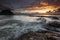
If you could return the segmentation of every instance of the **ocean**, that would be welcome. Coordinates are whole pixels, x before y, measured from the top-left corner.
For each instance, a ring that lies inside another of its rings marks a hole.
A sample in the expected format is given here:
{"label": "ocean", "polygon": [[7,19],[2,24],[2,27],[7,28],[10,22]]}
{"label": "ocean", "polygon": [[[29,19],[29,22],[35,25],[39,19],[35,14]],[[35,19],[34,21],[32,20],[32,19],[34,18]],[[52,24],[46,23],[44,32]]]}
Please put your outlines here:
{"label": "ocean", "polygon": [[[54,21],[58,21],[60,24],[60,16],[57,15],[57,18],[58,16],[59,20],[52,19],[50,15],[49,17],[49,15],[45,17],[44,15],[44,17],[40,17],[39,15],[39,17],[35,16],[31,16],[21,15],[9,15],[11,16],[7,15],[0,15],[0,40],[7,40],[12,39],[13,40],[13,39],[22,35],[25,33],[28,33],[30,31],[50,31],[60,34],[60,28],[52,26],[47,26],[48,23]],[[56,16],[55,15],[55,17],[56,17]]]}

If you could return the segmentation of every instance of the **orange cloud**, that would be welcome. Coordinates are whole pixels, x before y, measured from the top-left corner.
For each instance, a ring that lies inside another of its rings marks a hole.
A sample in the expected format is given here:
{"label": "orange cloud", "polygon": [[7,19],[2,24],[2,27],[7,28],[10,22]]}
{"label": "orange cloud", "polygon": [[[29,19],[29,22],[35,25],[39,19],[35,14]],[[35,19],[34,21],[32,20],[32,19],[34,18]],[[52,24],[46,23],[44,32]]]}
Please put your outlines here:
{"label": "orange cloud", "polygon": [[48,3],[46,2],[40,2],[40,4],[44,6],[48,5]]}
{"label": "orange cloud", "polygon": [[[58,6],[60,2],[58,2],[57,0],[53,0],[54,1],[48,2],[48,1],[41,1],[42,2],[38,1],[33,3],[32,5],[26,8],[27,10],[38,10],[38,12],[40,11],[40,12],[42,12],[42,13],[44,12],[45,13],[49,11],[54,12],[54,10],[57,10],[58,8],[60,8],[60,6]],[[57,1],[57,2],[56,2]]]}

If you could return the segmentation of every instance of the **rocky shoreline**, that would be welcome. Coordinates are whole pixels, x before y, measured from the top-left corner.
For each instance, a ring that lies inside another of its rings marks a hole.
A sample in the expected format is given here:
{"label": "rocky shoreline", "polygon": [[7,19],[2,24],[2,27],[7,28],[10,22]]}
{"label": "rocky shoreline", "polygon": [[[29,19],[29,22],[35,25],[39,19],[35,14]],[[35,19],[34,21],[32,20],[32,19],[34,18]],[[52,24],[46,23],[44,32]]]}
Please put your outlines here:
{"label": "rocky shoreline", "polygon": [[15,39],[16,40],[60,40],[60,34],[58,34],[51,32],[45,31],[41,31],[43,32],[29,32]]}

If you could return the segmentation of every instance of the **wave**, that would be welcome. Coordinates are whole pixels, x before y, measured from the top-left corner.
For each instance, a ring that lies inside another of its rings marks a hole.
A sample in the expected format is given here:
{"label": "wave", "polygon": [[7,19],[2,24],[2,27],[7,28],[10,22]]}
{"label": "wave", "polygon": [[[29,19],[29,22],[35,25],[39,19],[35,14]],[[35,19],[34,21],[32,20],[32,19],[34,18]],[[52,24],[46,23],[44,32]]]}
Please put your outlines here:
{"label": "wave", "polygon": [[[29,32],[29,31],[52,31],[52,32],[57,32],[60,33],[60,30],[59,30],[60,28],[55,28],[55,27],[49,26],[47,24],[53,20],[51,18],[48,18],[48,17],[30,17],[30,16],[22,16],[22,15],[19,16],[19,15],[9,16],[9,17],[5,16],[5,19],[2,19],[0,20],[0,40],[7,40],[11,38],[15,38],[20,36],[23,35],[25,33]],[[60,20],[57,20],[60,21]],[[55,30],[58,30],[58,31]],[[4,17],[3,17],[4,18]],[[55,19],[54,20],[55,20]],[[59,31],[59,32],[58,31]]]}

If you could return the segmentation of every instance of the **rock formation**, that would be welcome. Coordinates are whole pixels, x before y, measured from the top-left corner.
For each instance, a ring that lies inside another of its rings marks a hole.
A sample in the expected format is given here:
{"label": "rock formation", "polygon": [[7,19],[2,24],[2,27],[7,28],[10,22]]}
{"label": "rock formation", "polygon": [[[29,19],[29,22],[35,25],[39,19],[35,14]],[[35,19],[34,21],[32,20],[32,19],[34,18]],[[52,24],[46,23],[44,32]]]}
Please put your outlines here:
{"label": "rock formation", "polygon": [[2,10],[0,13],[0,15],[13,15],[13,14],[10,9],[5,9],[7,10]]}

